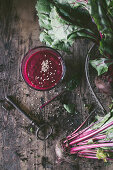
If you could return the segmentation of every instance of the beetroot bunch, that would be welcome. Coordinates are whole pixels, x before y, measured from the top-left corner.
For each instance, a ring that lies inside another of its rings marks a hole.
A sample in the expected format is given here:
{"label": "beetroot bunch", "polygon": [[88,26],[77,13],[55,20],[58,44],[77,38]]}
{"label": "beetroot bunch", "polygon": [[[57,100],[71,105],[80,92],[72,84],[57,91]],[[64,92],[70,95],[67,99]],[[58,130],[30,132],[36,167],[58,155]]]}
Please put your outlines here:
{"label": "beetroot bunch", "polygon": [[[65,139],[61,140],[61,149],[64,154],[70,155],[74,155],[77,157],[89,158],[94,159],[101,159],[105,161],[105,162],[109,160],[113,160],[113,110],[103,117],[99,117],[99,116],[96,117],[96,121],[91,123],[89,126],[81,130],[79,129],[84,125],[85,121],[71,134],[66,137]],[[56,150],[57,155],[60,155],[58,151],[58,147]]]}

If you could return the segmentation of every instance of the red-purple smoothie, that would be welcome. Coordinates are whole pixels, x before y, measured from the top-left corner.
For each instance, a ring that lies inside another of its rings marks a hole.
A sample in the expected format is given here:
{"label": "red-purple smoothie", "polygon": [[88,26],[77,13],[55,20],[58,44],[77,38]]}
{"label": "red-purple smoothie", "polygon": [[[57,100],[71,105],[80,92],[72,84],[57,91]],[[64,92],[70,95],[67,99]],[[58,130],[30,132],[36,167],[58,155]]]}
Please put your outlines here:
{"label": "red-purple smoothie", "polygon": [[46,49],[34,51],[36,52],[30,55],[24,63],[22,67],[22,73],[25,80],[30,86],[38,90],[48,90],[52,88],[59,83],[63,76],[63,62],[61,58],[59,53],[58,53],[53,50],[45,48]]}

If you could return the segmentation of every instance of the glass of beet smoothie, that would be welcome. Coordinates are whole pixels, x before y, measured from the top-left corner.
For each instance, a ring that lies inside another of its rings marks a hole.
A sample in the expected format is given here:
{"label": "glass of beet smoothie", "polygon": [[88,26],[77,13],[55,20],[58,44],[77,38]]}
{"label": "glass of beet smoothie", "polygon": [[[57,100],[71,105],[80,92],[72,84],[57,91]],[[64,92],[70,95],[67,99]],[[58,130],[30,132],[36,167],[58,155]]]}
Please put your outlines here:
{"label": "glass of beet smoothie", "polygon": [[61,56],[60,53],[53,49],[49,47],[45,47],[41,46],[30,50],[24,57],[22,61],[21,67],[22,75],[26,83],[31,87],[37,90],[49,90],[51,89],[60,83],[63,78],[65,74],[65,65]]}

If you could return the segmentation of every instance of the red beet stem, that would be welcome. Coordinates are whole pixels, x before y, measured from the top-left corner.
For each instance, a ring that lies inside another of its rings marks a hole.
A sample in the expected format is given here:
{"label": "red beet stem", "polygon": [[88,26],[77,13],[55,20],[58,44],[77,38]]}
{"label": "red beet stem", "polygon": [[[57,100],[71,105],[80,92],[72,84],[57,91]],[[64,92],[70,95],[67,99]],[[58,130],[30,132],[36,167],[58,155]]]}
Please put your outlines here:
{"label": "red beet stem", "polygon": [[73,141],[68,144],[71,145],[72,145],[76,143],[80,142],[93,136],[106,129],[112,125],[113,125],[113,121],[109,123],[101,128],[90,134],[76,140],[73,140]]}
{"label": "red beet stem", "polygon": [[72,134],[76,133],[87,121],[91,115],[95,112],[96,109],[94,109],[85,120],[73,133]]}
{"label": "red beet stem", "polygon": [[55,96],[51,99],[39,107],[41,110],[43,108],[50,103],[55,99],[61,95],[65,92],[67,91],[66,90],[62,91],[62,92]]}
{"label": "red beet stem", "polygon": [[87,149],[89,150],[85,150],[78,152],[81,153],[92,153],[96,154],[97,152],[97,151],[92,149],[92,150]]}
{"label": "red beet stem", "polygon": [[[101,139],[105,139],[106,137],[106,135],[101,135],[103,136],[97,136],[90,139],[91,140],[95,141],[96,139],[96,141],[99,140],[100,140],[101,143]],[[82,142],[80,142],[76,145],[84,145],[88,143],[89,139],[86,140]],[[108,142],[106,141],[105,141],[103,142]]]}
{"label": "red beet stem", "polygon": [[[94,159],[99,159],[97,157],[91,156],[79,155],[79,157],[87,158]],[[106,158],[106,160],[113,160],[112,158]]]}
{"label": "red beet stem", "polygon": [[96,148],[107,147],[113,147],[113,143],[103,143],[101,144],[94,144],[82,146],[74,147],[70,149],[70,153],[73,154],[74,154],[79,151],[81,150],[88,149]]}
{"label": "red beet stem", "polygon": [[[67,137],[68,139],[72,137],[81,127],[85,124],[90,117],[95,111],[97,109],[94,109],[85,120],[72,134]],[[96,123],[92,124],[88,127],[79,132],[80,135],[82,131],[83,133],[85,131],[95,124]]]}

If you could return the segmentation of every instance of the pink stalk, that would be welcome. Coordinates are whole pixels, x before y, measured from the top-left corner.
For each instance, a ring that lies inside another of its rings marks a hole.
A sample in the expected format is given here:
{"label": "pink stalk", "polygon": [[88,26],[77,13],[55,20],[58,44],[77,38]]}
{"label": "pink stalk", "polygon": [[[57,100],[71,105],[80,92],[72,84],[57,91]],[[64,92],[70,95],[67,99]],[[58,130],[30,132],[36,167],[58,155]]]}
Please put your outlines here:
{"label": "pink stalk", "polygon": [[83,152],[85,153],[79,153],[77,154],[78,156],[81,155],[94,156],[96,156],[96,153],[87,153]]}
{"label": "pink stalk", "polygon": [[99,129],[92,133],[88,135],[83,137],[76,140],[73,140],[73,141],[68,144],[71,145],[72,145],[76,143],[80,142],[93,136],[106,129],[112,125],[113,125],[113,121],[111,122]]}
{"label": "pink stalk", "polygon": [[99,159],[97,157],[91,156],[79,155],[79,157],[87,158],[94,159]]}
{"label": "pink stalk", "polygon": [[96,154],[98,152],[92,149],[92,150],[87,149],[89,150],[83,150],[78,153],[91,153]]}
{"label": "pink stalk", "polygon": [[70,135],[72,135],[78,131],[87,121],[91,115],[95,112],[96,109],[94,109],[85,120],[75,131]]}
{"label": "pink stalk", "polygon": [[83,133],[77,136],[76,139],[78,139],[82,137],[86,136],[96,131],[97,130],[90,130],[86,131]]}
{"label": "pink stalk", "polygon": [[112,143],[113,141],[100,140],[99,139],[98,143]]}
{"label": "pink stalk", "polygon": [[106,152],[113,152],[113,150],[103,150]]}
{"label": "pink stalk", "polygon": [[89,128],[95,124],[96,123],[92,124],[88,127],[82,130],[75,134],[68,136],[66,142],[68,139],[68,141],[84,133],[85,131],[88,132],[88,128],[89,130],[89,132],[94,130],[90,129]]}
{"label": "pink stalk", "polygon": [[64,143],[69,142],[71,140],[77,139],[87,135],[87,134],[91,134],[93,132],[97,130],[93,130],[89,129],[90,130],[85,129],[84,131],[81,131],[77,133],[68,139],[64,141]]}
{"label": "pink stalk", "polygon": [[72,134],[76,133],[87,121],[92,114],[93,114],[95,110],[93,110],[85,120],[73,133]]}
{"label": "pink stalk", "polygon": [[[84,129],[79,132],[81,134],[82,133],[94,125],[100,122],[103,118],[102,118],[96,122],[92,123],[91,125]],[[72,133],[72,134],[67,137],[68,139],[72,137],[72,135],[73,137],[76,130]]]}
{"label": "pink stalk", "polygon": [[103,36],[101,32],[100,31],[100,34],[101,40]]}
{"label": "pink stalk", "polygon": [[77,146],[82,145],[87,145],[88,139],[87,141],[78,143]]}
{"label": "pink stalk", "polygon": [[55,99],[61,95],[65,92],[67,91],[66,90],[62,91],[62,92],[55,96],[51,99],[39,107],[41,110],[43,108],[50,103]]}
{"label": "pink stalk", "polygon": [[[84,131],[83,130],[75,134],[76,134],[69,138],[70,138],[64,141],[64,143],[69,142],[71,140],[75,138],[77,139],[84,136],[87,135],[87,132],[89,134],[97,130],[91,130],[90,129],[85,132],[84,132],[86,129],[84,129]],[[98,135],[98,137],[97,137],[98,139],[102,139],[107,136],[106,135],[102,135],[100,134],[100,135]],[[97,140],[94,138],[94,140]],[[100,136],[100,138],[99,137]],[[80,133],[81,132],[81,133]],[[102,138],[101,137],[102,137]]]}
{"label": "pink stalk", "polygon": [[67,139],[71,140],[70,139],[70,138],[75,137],[79,135],[88,129],[88,127],[84,129],[75,134],[76,133],[72,132],[74,133],[68,136],[67,135]]}
{"label": "pink stalk", "polygon": [[[91,156],[79,155],[79,157],[87,158],[94,159],[99,159],[97,157]],[[112,158],[106,158],[106,160],[113,160]]]}
{"label": "pink stalk", "polygon": [[86,131],[81,133],[80,135],[80,133],[74,134],[76,135],[72,137],[65,141],[69,141],[75,138],[77,139],[87,135],[88,134],[89,134],[95,131],[96,130],[88,130]]}
{"label": "pink stalk", "polygon": [[72,135],[71,137],[71,135],[66,138],[68,139],[64,141],[65,144],[68,140],[69,141],[74,138],[78,136],[88,129],[89,128],[86,128],[77,133]]}
{"label": "pink stalk", "polygon": [[[105,139],[106,135],[100,135],[102,136],[98,136],[91,138],[90,139],[90,140],[97,141],[95,140],[100,140],[101,143],[101,139]],[[89,139],[87,139],[88,140],[86,140],[82,142],[77,143],[77,145],[84,145],[88,143]],[[107,142],[106,140],[105,142]]]}
{"label": "pink stalk", "polygon": [[75,154],[77,152],[81,150],[88,149],[96,148],[103,147],[113,147],[113,143],[104,143],[100,144],[93,144],[89,145],[85,146],[87,145],[83,146],[80,146],[71,148],[70,151],[71,154]]}
{"label": "pink stalk", "polygon": [[91,139],[95,141],[96,140],[98,140],[105,139],[106,137],[106,135],[99,135],[94,137]]}

